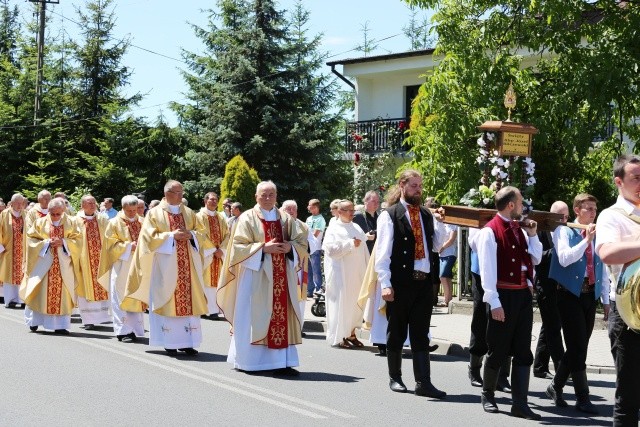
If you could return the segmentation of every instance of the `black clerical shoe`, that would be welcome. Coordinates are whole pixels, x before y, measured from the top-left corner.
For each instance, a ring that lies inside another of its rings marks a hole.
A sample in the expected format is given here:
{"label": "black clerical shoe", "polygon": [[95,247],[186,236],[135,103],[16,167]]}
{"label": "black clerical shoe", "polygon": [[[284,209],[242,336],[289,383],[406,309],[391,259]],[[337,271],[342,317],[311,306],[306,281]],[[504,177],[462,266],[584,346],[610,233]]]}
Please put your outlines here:
{"label": "black clerical shoe", "polygon": [[55,334],[60,335],[70,335],[70,332],[68,330],[64,329],[56,329],[54,332]]}
{"label": "black clerical shoe", "polygon": [[169,349],[165,348],[165,352],[166,351],[168,355],[176,355],[178,351],[177,349]]}
{"label": "black clerical shoe", "polygon": [[430,345],[428,349],[430,353],[433,352],[435,352],[439,347],[439,345],[437,344],[433,344],[435,345]]}
{"label": "black clerical shoe", "polygon": [[119,336],[118,340],[127,343],[131,343],[137,341],[137,338],[133,332],[128,334]]}
{"label": "black clerical shoe", "polygon": [[299,371],[291,367],[287,367],[285,368],[281,368],[273,370],[273,375],[276,376],[283,376],[288,377],[299,376]]}
{"label": "black clerical shoe", "polygon": [[198,352],[196,349],[192,348],[180,348],[179,351],[183,352],[187,355],[190,356],[194,356],[198,354]]}
{"label": "black clerical shoe", "polygon": [[84,327],[85,330],[93,330],[95,329],[95,325],[93,324],[85,324]]}
{"label": "black clerical shoe", "polygon": [[18,304],[14,302],[10,302],[7,306],[7,308],[17,308]]}
{"label": "black clerical shoe", "polygon": [[32,332],[36,332],[38,330],[38,326],[37,325],[35,326],[30,326],[30,331]]}

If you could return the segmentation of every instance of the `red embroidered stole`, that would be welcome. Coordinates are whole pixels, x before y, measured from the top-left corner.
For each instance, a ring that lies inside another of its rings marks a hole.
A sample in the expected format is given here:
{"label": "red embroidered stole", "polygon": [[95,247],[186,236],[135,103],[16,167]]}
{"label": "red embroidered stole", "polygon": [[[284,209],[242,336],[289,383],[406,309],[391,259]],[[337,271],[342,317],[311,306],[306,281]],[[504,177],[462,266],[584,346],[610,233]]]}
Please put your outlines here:
{"label": "red embroidered stole", "polygon": [[[175,240],[175,245],[177,253],[177,260],[178,278],[176,288],[174,292],[175,302],[176,316],[191,316],[193,312],[192,308],[191,279],[189,249],[189,240],[179,241]],[[180,228],[185,228],[185,222],[181,213],[177,214],[168,213],[170,228],[171,232]]]}
{"label": "red embroidered stole", "polygon": [[13,240],[12,253],[12,284],[16,285],[20,285],[23,275],[22,267],[23,247],[23,238],[24,220],[22,216],[16,217],[11,213],[12,223],[12,236]]}
{"label": "red embroidered stole", "polygon": [[[47,315],[60,315],[63,287],[63,283],[59,261],[58,252],[58,248],[50,248],[53,255],[53,262],[48,272],[47,301]],[[52,238],[57,237],[61,239],[64,237],[64,225],[55,226],[51,223],[50,230],[50,237]]]}
{"label": "red embroidered stole", "polygon": [[130,236],[132,242],[137,242],[141,229],[141,225],[142,225],[138,220],[130,221],[126,219],[124,219],[124,221],[128,229]]}
{"label": "red embroidered stole", "polygon": [[86,243],[88,248],[90,272],[94,297],[94,301],[104,301],[109,299],[107,291],[97,282],[97,277],[100,259],[101,247],[101,238],[97,219],[90,220],[83,217],[84,221],[86,238]]}
{"label": "red embroidered stole", "polygon": [[40,218],[44,217],[48,214],[38,211],[40,210],[36,210],[36,211]]}
{"label": "red embroidered stole", "polygon": [[[215,247],[219,250],[221,241],[221,237],[220,222],[217,214],[213,216],[207,215],[209,228],[210,236],[209,236]],[[217,287],[220,271],[222,264],[222,259],[214,256],[211,266],[210,266],[211,284],[212,287]]]}
{"label": "red embroidered stole", "polygon": [[[273,283],[273,297],[272,314],[269,325],[267,339],[267,347],[274,349],[288,348],[288,325],[287,321],[288,317],[288,286],[285,255],[272,253]],[[283,242],[283,233],[282,226],[279,220],[273,221],[267,221],[261,217],[266,242],[270,241],[275,238],[278,242]]]}

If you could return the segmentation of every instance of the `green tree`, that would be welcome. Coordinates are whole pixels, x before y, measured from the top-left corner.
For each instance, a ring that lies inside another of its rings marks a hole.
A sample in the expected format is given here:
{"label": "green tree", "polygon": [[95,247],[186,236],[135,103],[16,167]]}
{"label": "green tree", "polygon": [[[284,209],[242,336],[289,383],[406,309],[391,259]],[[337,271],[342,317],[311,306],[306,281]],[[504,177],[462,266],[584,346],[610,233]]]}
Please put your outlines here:
{"label": "green tree", "polygon": [[190,89],[188,95],[191,101],[188,105],[175,105],[176,110],[181,118],[181,127],[192,135],[191,149],[186,153],[184,167],[190,178],[185,184],[186,189],[200,191],[218,187],[226,161],[239,154],[265,178],[273,180],[278,187],[281,197],[305,200],[311,197],[327,197],[346,183],[346,167],[340,164],[337,114],[329,114],[336,94],[334,81],[320,72],[324,66],[318,47],[320,38],[307,36],[308,13],[298,3],[290,20],[269,0],[219,0],[219,13],[210,11],[208,28],[194,27],[196,34],[205,44],[205,55],[184,52],[190,66],[184,77]]}
{"label": "green tree", "polygon": [[221,191],[219,205],[219,210],[222,210],[222,201],[227,198],[231,198],[234,201],[240,202],[246,210],[255,205],[256,186],[260,181],[258,174],[255,169],[249,167],[247,163],[241,155],[237,155],[228,162],[225,168],[225,174],[220,187]]}
{"label": "green tree", "polygon": [[[438,8],[434,18],[438,39],[436,55],[442,58],[438,66],[428,76],[414,105],[410,142],[415,154],[415,165],[425,173],[425,189],[447,203],[456,203],[465,190],[475,185],[480,173],[475,162],[477,126],[488,120],[503,120],[506,115],[502,105],[504,93],[511,79],[518,95],[518,105],[513,115],[514,121],[533,123],[540,131],[533,142],[533,158],[536,164],[537,185],[533,199],[536,206],[544,209],[557,199],[570,201],[579,189],[593,193],[605,205],[613,201],[613,186],[601,184],[610,181],[611,161],[626,148],[622,136],[636,142],[640,134],[639,124],[633,119],[640,114],[638,65],[640,61],[637,32],[640,21],[640,10],[632,3],[606,2],[568,2],[557,0],[538,2],[518,0],[507,2],[488,0],[407,0],[412,5]],[[593,144],[609,123],[617,130],[613,135],[605,135],[603,143]]]}
{"label": "green tree", "polygon": [[73,161],[73,168],[69,170],[68,186],[72,187],[89,183],[96,196],[100,197],[109,193],[115,188],[121,188],[122,183],[132,181],[134,177],[122,163],[123,159],[120,149],[132,140],[140,129],[131,129],[137,122],[122,117],[142,98],[139,94],[127,97],[122,94],[123,89],[129,82],[132,71],[121,62],[130,44],[129,39],[117,40],[112,36],[116,21],[113,6],[113,0],[91,0],[84,5],[84,9],[78,7],[76,11],[80,28],[81,42],[72,42],[72,51],[75,65],[72,70],[70,88],[66,94],[68,115],[73,122],[66,130],[65,141],[71,146],[67,153],[67,159]]}

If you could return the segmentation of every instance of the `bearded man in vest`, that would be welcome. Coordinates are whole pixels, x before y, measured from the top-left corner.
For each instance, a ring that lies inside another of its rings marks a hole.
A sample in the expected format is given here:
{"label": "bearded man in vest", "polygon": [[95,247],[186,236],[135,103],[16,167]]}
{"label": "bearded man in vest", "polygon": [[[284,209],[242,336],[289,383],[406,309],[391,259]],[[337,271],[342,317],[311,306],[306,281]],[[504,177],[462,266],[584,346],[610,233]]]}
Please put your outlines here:
{"label": "bearded man in vest", "polygon": [[377,274],[382,298],[386,303],[386,315],[388,320],[387,335],[387,356],[391,390],[395,392],[407,392],[401,376],[402,350],[408,331],[411,345],[414,375],[416,383],[414,394],[420,396],[442,399],[447,393],[434,387],[431,381],[428,334],[432,310],[433,279],[439,275],[439,260],[432,250],[438,250],[444,242],[445,230],[441,223],[434,221],[434,217],[427,208],[421,206],[422,178],[416,170],[406,170],[400,175],[396,188],[387,196],[388,208],[380,214],[377,223],[377,244],[374,269]]}
{"label": "bearded man in vest", "polygon": [[497,414],[498,410],[494,395],[501,365],[509,355],[513,355],[511,383],[512,395],[512,405],[511,412],[514,416],[538,421],[541,416],[531,411],[527,402],[531,366],[533,362],[533,355],[530,348],[533,317],[533,285],[534,265],[539,264],[542,254],[542,245],[537,236],[537,224],[530,220],[525,220],[522,229],[518,220],[523,214],[523,197],[516,187],[507,186],[499,190],[495,196],[495,203],[498,213],[480,232],[477,238],[477,245],[481,279],[484,292],[483,300],[489,305],[490,313],[486,336],[488,351],[483,374],[483,387],[481,400],[484,411]]}

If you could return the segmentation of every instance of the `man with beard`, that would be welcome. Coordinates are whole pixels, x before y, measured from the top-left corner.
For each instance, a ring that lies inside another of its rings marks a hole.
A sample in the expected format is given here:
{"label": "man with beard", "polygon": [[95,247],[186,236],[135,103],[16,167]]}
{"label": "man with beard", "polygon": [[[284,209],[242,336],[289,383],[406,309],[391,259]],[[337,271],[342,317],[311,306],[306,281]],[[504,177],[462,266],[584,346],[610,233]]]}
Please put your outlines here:
{"label": "man with beard", "polygon": [[391,390],[397,392],[408,391],[401,378],[402,349],[407,336],[408,327],[413,360],[413,367],[416,384],[415,395],[441,399],[447,394],[437,389],[431,382],[428,335],[432,310],[433,277],[439,274],[439,260],[432,250],[441,248],[444,237],[444,227],[439,223],[435,223],[429,210],[421,206],[422,184],[421,174],[414,170],[406,170],[400,175],[396,188],[387,196],[388,208],[379,215],[377,226],[378,241],[375,253],[375,270],[381,290],[382,299],[386,302],[386,315],[388,320],[387,335],[387,356]]}
{"label": "man with beard", "polygon": [[513,364],[511,377],[512,405],[511,412],[514,416],[539,421],[540,415],[532,412],[527,402],[530,374],[530,367],[533,361],[533,356],[530,348],[533,319],[533,285],[534,265],[539,263],[542,255],[542,246],[536,234],[537,225],[534,221],[526,220],[527,239],[517,220],[521,217],[523,209],[523,199],[519,189],[507,185],[495,194],[495,202],[498,213],[480,232],[477,238],[477,246],[482,286],[485,292],[483,299],[490,307],[486,338],[488,349],[484,370],[481,402],[486,412],[497,413],[498,409],[494,396],[500,368],[507,357],[513,355]]}

